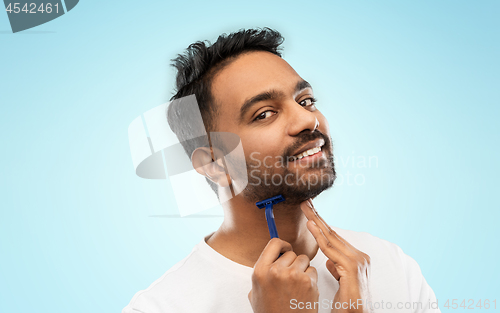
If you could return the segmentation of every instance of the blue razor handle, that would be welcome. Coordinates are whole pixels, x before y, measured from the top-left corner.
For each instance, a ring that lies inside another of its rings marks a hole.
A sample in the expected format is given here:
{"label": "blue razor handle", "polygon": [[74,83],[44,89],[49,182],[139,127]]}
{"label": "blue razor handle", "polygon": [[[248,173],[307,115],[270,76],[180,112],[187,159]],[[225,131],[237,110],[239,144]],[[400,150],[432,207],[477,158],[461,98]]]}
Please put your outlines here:
{"label": "blue razor handle", "polygon": [[266,219],[268,226],[271,238],[279,238],[274,218],[273,210],[272,207],[273,207],[272,204],[267,204],[265,210]]}
{"label": "blue razor handle", "polygon": [[273,209],[273,205],[283,201],[286,199],[281,195],[277,195],[268,199],[263,200],[256,203],[256,207],[257,206],[261,209],[265,207],[265,214],[267,223],[271,238],[279,238],[274,218]]}

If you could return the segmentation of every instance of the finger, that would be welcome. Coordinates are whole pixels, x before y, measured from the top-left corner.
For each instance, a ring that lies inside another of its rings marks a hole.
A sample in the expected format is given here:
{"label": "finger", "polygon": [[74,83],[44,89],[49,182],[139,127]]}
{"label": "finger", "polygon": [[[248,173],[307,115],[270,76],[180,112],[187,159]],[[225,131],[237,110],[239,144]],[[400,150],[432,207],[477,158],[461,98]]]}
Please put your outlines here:
{"label": "finger", "polygon": [[317,212],[314,208],[314,206],[312,202],[312,200],[310,200],[310,203],[312,207],[312,211],[314,212],[316,217],[319,219],[326,229],[326,230],[329,234],[333,234],[342,242],[351,248],[356,250],[358,250],[354,247],[340,235],[332,229],[329,225]]}
{"label": "finger", "polygon": [[304,272],[306,271],[310,264],[310,258],[303,254],[296,257],[293,262],[290,266],[297,270],[297,271]]}
{"label": "finger", "polygon": [[352,254],[350,253],[345,251],[350,249],[342,242],[337,238],[336,237],[331,235],[325,227],[321,227],[322,224],[318,225],[316,221],[319,219],[315,218],[312,218],[314,219],[310,219],[307,223],[307,226],[309,230],[313,235],[318,243],[319,244],[318,238],[324,237],[324,238],[329,246],[330,245],[334,247],[338,250],[347,255]]}
{"label": "finger", "polygon": [[312,221],[308,221],[307,226],[309,230],[316,240],[320,248],[325,255],[335,264],[339,263],[343,264],[347,264],[348,258],[327,239],[324,235],[319,227]]}
{"label": "finger", "polygon": [[305,272],[311,279],[313,285],[315,285],[317,284],[318,276],[317,271],[315,267],[309,266],[306,270]]}
{"label": "finger", "polygon": [[313,221],[317,219],[315,215],[315,213],[313,209],[312,200],[308,199],[309,200],[303,201],[300,205],[300,207],[304,214],[308,220],[313,220]]}
{"label": "finger", "polygon": [[278,238],[272,238],[268,243],[259,257],[254,267],[265,265],[270,265],[279,257],[280,253],[284,253],[292,250],[291,244],[282,240]]}
{"label": "finger", "polygon": [[287,267],[291,265],[297,257],[297,256],[292,250],[286,252],[273,263],[276,264],[280,266]]}
{"label": "finger", "polygon": [[333,245],[342,252],[347,255],[354,255],[356,250],[351,250],[356,248],[354,248],[336,233],[321,217],[314,208],[314,207],[310,199],[301,203],[301,208],[304,214],[308,220],[312,220],[321,230],[324,235],[328,240]]}
{"label": "finger", "polygon": [[316,215],[325,227],[328,235],[332,236],[333,235],[335,236],[337,240],[343,244],[345,246],[338,246],[338,247],[345,255],[350,256],[355,256],[361,253],[365,255],[366,255],[359,250],[357,249],[353,246],[346,240],[329,226],[319,214],[318,215],[316,211]]}
{"label": "finger", "polygon": [[340,280],[340,276],[336,268],[334,263],[329,259],[326,262],[326,266],[328,270],[334,277],[338,282]]}
{"label": "finger", "polygon": [[328,229],[329,227],[320,217],[316,210],[315,210],[311,200],[309,198],[309,200],[302,202],[300,206],[304,214],[308,220],[310,220],[314,221],[316,225],[317,225],[321,228],[324,233],[328,233],[329,231]]}

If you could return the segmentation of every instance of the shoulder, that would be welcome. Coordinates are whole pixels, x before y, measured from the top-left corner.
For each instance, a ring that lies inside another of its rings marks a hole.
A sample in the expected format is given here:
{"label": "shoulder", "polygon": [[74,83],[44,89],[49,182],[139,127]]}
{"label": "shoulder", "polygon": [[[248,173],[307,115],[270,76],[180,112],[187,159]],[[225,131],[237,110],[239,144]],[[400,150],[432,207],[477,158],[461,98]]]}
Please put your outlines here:
{"label": "shoulder", "polygon": [[[251,288],[251,275],[252,269],[236,263],[227,259],[208,246],[204,239],[196,245],[188,256],[176,264],[166,272],[146,289],[136,293],[128,305],[123,309],[122,313],[141,313],[180,312],[232,312],[235,301],[240,305],[245,305],[248,301],[246,296]],[[234,300],[227,301],[228,297]]]}
{"label": "shoulder", "polygon": [[[371,262],[370,276],[372,292],[376,299],[395,299],[413,302],[418,302],[423,306],[436,302],[436,297],[432,289],[427,283],[417,262],[403,251],[398,245],[365,232],[360,232],[332,227],[334,231],[356,248],[370,256]],[[424,310],[418,312],[439,312],[439,309],[435,310],[428,307]]]}
{"label": "shoulder", "polygon": [[190,280],[187,274],[194,270],[194,271],[199,270],[200,257],[197,252],[198,248],[195,246],[191,253],[168,270],[159,278],[152,283],[149,287],[136,293],[133,297],[130,302],[122,311],[122,313],[144,313],[161,312],[160,308],[165,309],[165,303],[163,303],[167,294],[170,299],[173,296],[183,294],[182,286],[186,286],[186,280]]}
{"label": "shoulder", "polygon": [[367,232],[361,232],[343,229],[336,227],[331,228],[357,249],[369,255],[372,261],[374,266],[395,270],[405,274],[405,276],[415,276],[416,271],[420,274],[420,270],[419,266],[415,260],[403,252],[402,248],[396,244],[373,235]]}

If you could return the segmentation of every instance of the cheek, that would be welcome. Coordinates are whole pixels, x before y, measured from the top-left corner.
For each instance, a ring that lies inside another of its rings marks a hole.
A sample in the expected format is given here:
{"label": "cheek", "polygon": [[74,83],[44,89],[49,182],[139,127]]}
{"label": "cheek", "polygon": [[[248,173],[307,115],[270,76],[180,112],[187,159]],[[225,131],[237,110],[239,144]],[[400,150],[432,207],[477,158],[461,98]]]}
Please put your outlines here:
{"label": "cheek", "polygon": [[261,132],[257,135],[243,139],[242,140],[244,152],[247,157],[247,160],[253,160],[258,159],[262,160],[267,157],[267,159],[276,157],[281,156],[284,148],[284,141],[280,134],[270,130],[265,132]]}

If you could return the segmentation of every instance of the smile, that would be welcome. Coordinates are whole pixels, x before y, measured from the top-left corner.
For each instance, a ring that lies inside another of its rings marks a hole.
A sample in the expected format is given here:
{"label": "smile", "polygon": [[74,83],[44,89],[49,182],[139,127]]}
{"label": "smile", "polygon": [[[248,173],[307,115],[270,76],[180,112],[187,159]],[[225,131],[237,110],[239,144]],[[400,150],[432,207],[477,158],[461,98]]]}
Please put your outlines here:
{"label": "smile", "polygon": [[318,156],[321,154],[322,146],[324,145],[321,145],[321,146],[309,149],[297,155],[291,157],[292,161],[296,161],[311,156]]}

